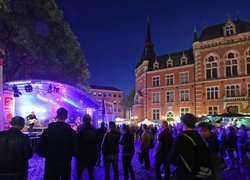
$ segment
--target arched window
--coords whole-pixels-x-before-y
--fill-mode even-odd
[[[227,97],[240,97],[241,96],[240,87],[239,85],[228,85],[230,86],[226,86],[226,93]]]
[[[158,70],[159,68],[159,62],[157,61],[155,61],[153,65],[153,70]]]
[[[238,58],[237,60],[238,54],[235,52],[229,52],[226,56],[226,62],[225,60],[226,66],[226,76],[228,77],[233,76],[237,76],[238,74]]]
[[[168,118],[172,118],[176,115],[171,111],[169,111],[166,113],[166,117]]]
[[[217,59],[219,59],[215,56],[208,56],[210,57],[206,58],[206,79],[213,79],[218,78],[218,63]]]
[[[245,56],[246,54],[246,69],[247,75],[250,75],[250,49],[247,50]]]
[[[173,61],[170,59],[168,59],[167,62],[167,68],[172,67],[173,67]]]

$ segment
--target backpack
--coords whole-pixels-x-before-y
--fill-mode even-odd
[[[195,155],[195,169],[192,169],[188,163],[180,153],[180,157],[188,171],[189,171],[189,173],[198,178],[205,178],[210,176],[212,172],[211,167],[208,161],[209,160],[205,158],[208,157],[204,155],[202,151],[200,151],[199,147],[195,141],[191,137],[184,133],[181,135],[183,135],[191,141],[194,147]]]

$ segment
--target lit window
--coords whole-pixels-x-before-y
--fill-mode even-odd
[[[160,120],[160,109],[152,109],[152,119],[155,120]]]
[[[180,116],[182,117],[184,114],[189,113],[190,113],[190,107],[181,107],[180,110]]]
[[[218,114],[218,107],[216,106],[209,106],[208,109],[208,115],[214,115]]]
[[[158,76],[156,76],[152,78],[153,83],[153,87],[157,87],[160,86],[160,77]]]
[[[174,74],[167,74],[166,77],[166,85],[173,85],[174,83]]]
[[[238,66],[237,53],[233,53],[231,52],[227,54],[226,59],[226,76],[228,77],[233,76],[237,76],[238,74]]]
[[[166,94],[166,102],[174,102],[175,96],[175,92],[173,91],[167,91]]]
[[[247,75],[250,75],[250,50],[247,50],[246,55],[246,63],[247,71]]]
[[[211,79],[218,78],[218,71],[217,73],[218,65],[216,59],[217,58],[213,56],[209,56],[206,60],[206,79]]]
[[[166,114],[167,118],[173,118],[175,116],[173,112],[172,111],[168,111]]]
[[[218,96],[219,90],[218,89],[220,88],[216,87],[208,87],[207,90],[207,99],[218,99],[219,97]]]
[[[189,101],[190,100],[189,95],[189,90],[187,89],[183,90],[180,90],[180,101],[184,102],[185,101]]]
[[[180,83],[182,84],[190,82],[189,81],[189,73],[187,72],[181,72],[180,75]]]
[[[240,95],[240,86],[238,85],[230,85],[226,86],[226,93],[227,97],[239,97]]]
[[[153,92],[152,95],[152,103],[160,103],[160,93],[158,92]]]

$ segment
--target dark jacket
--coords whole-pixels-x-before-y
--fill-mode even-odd
[[[125,155],[133,155],[135,152],[134,141],[134,137],[132,133],[127,133],[123,135],[119,143],[119,144],[123,146],[122,154]]]
[[[97,136],[96,129],[90,124],[84,124],[80,129],[77,135],[78,137],[79,146],[80,152],[78,153],[80,153],[78,157],[79,158],[84,161],[90,161],[95,163],[97,156]]]
[[[30,140],[28,136],[24,134],[18,129],[14,128],[10,128],[8,131],[4,131],[0,132],[0,174],[25,173],[29,172],[28,171],[28,159],[32,158],[33,152],[30,144]]]
[[[156,155],[162,157],[165,155],[168,156],[170,150],[173,144],[173,139],[172,135],[169,131],[169,130],[164,129],[166,130],[161,131],[158,136],[158,141],[159,145],[158,145]]]
[[[77,151],[77,139],[76,132],[67,124],[63,122],[52,122],[54,123],[50,123],[48,128],[44,130],[44,131],[40,139],[36,150],[37,154],[41,156],[42,157],[46,158],[46,160],[45,164],[46,168],[70,167],[71,165],[71,159],[73,155],[76,155]]]
[[[181,154],[185,160],[189,165],[194,172],[198,168],[195,166],[197,166],[196,162],[198,158],[196,158],[197,156],[197,149],[199,150],[199,154],[202,154],[204,157],[204,163],[208,163],[209,161],[209,154],[207,146],[201,137],[195,130],[190,130],[192,131],[185,131],[179,135],[178,135],[170,152],[169,157],[169,161],[176,166],[176,173],[177,179],[186,179],[191,180],[195,179],[193,175],[189,173],[182,159],[181,158]],[[197,145],[196,150],[194,146],[194,145],[190,139],[183,135],[183,133],[184,133],[193,139]]]
[[[211,133],[211,136],[207,138],[204,138],[205,141],[208,147],[209,151],[210,154],[214,153],[218,153],[219,151],[219,146],[218,139],[216,135],[217,134]]]
[[[101,127],[96,130],[97,132],[97,139],[98,145],[101,145],[103,140],[104,136],[106,133],[107,128],[105,127]]]
[[[119,152],[119,142],[120,136],[119,132],[115,130],[111,130],[111,131],[105,134],[102,145],[102,152],[104,156],[115,155],[117,155]]]
[[[226,144],[226,149],[236,149],[237,143],[237,138],[235,133],[234,132],[230,132],[230,133],[226,135],[226,141],[225,146]]]

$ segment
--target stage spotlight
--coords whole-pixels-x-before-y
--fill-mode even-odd
[[[33,90],[33,89],[32,85],[28,84],[29,85],[25,85],[25,91],[28,92],[32,92]]]
[[[15,84],[12,89],[14,93],[14,97],[18,97],[23,94],[21,92],[20,93],[18,88]]]
[[[48,88],[48,92],[47,90],[48,93],[52,93],[52,84],[50,84]]]
[[[61,88],[54,87],[54,91],[55,93],[59,93],[60,89]]]

